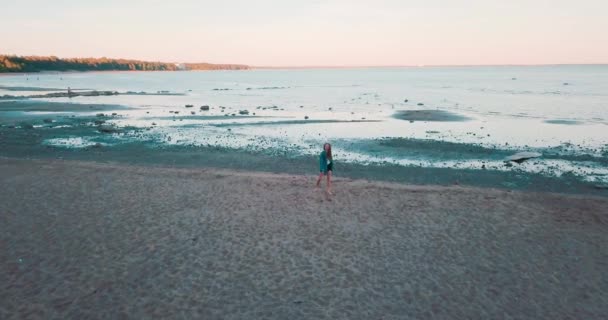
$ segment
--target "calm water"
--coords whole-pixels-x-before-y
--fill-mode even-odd
[[[62,101],[129,105],[136,109],[117,112],[122,116],[113,122],[118,125],[157,126],[147,134],[156,137],[160,143],[266,148],[290,146],[297,152],[315,154],[321,142],[386,137],[415,138],[479,144],[485,146],[505,146],[516,151],[529,147],[552,147],[569,143],[582,153],[599,156],[608,143],[608,65],[583,66],[381,68],[181,72],[75,73],[71,74],[12,75],[0,77],[0,85],[15,86],[158,92],[162,90],[186,94],[182,96],[140,96],[80,97],[69,99],[53,99],[49,101]],[[344,161],[391,162],[407,165],[418,164],[437,166],[476,167],[480,161],[436,161],[409,157],[407,153],[375,155],[346,148],[337,151]],[[444,110],[468,117],[470,121],[444,122],[404,121],[391,117],[397,110]],[[606,169],[592,164],[562,162],[563,172],[582,166],[596,174],[605,174]],[[202,117],[237,113],[247,109],[253,117]],[[318,120],[380,120],[376,122],[358,122],[314,123]],[[527,164],[526,170],[537,171],[556,163],[545,162],[540,165]],[[212,110],[204,112],[198,110],[201,105],[210,105]],[[0,89],[0,94],[29,94],[34,92],[4,92]],[[185,109],[184,104],[193,104],[195,108]],[[181,111],[178,116],[168,111]],[[308,124],[301,123],[307,115]],[[227,107],[223,113],[219,106]]]

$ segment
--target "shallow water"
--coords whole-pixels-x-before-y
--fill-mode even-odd
[[[131,72],[40,74],[0,76],[0,86],[25,87],[31,91],[0,90],[0,94],[20,95],[41,94],[31,88],[82,88],[153,93],[167,91],[185,95],[128,95],[43,99],[48,101],[124,105],[133,109],[116,110],[117,115],[107,122],[119,126],[154,127],[145,133],[145,139],[153,139],[162,144],[207,145],[262,150],[282,149],[301,154],[316,154],[323,141],[353,141],[384,138],[411,138],[472,144],[503,150],[538,150],[567,145],[568,154],[585,154],[597,157],[605,157],[608,139],[608,65],[588,65],[583,66],[375,68],[193,72]],[[407,149],[377,152],[337,144],[335,152],[341,161],[446,167],[490,168],[505,170],[501,158],[481,156],[476,159],[442,159],[410,154]],[[549,168],[562,168],[551,173],[577,172],[589,179],[606,180],[606,167],[601,163],[564,160],[546,160],[520,166],[525,171],[542,172]],[[401,110],[439,110],[454,114],[459,121],[411,121],[393,118]],[[79,147],[91,145],[68,136],[65,141],[58,139],[47,141],[50,145]],[[239,110],[248,110],[249,116],[239,117]],[[199,110],[200,105],[211,105],[210,111]],[[84,109],[80,114],[95,115],[93,111]],[[185,108],[185,104],[193,104],[194,108]]]

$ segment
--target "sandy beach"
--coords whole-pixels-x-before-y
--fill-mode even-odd
[[[0,320],[43,319],[203,319],[352,320],[453,319],[608,320],[608,44],[607,1],[560,1],[548,7],[528,2],[490,1],[453,4],[448,1],[162,1],[149,6],[128,1],[6,1],[0,52]]]
[[[156,318],[234,319],[447,319],[604,319],[608,317],[608,199],[604,197],[514,191],[454,186],[416,186],[340,178],[335,181],[335,195],[331,200],[314,187],[314,176],[260,173],[202,168],[167,168],[77,161],[0,158],[0,319],[133,319]]]

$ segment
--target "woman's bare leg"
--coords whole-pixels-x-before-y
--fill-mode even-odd
[[[332,171],[331,170],[327,172],[327,193],[330,195],[332,195],[331,189],[332,187],[331,179],[332,175]]]
[[[320,184],[323,176],[323,172],[321,172],[318,177],[316,184],[317,187],[320,187]]]

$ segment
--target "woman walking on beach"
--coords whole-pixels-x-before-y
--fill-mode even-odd
[[[333,168],[333,162],[332,158],[331,145],[328,143],[324,143],[323,150],[320,155],[319,160],[320,169],[320,173],[317,180],[316,186],[319,187],[322,179],[323,175],[327,175],[327,186],[326,190],[329,195],[332,195],[331,190],[331,179]]]

